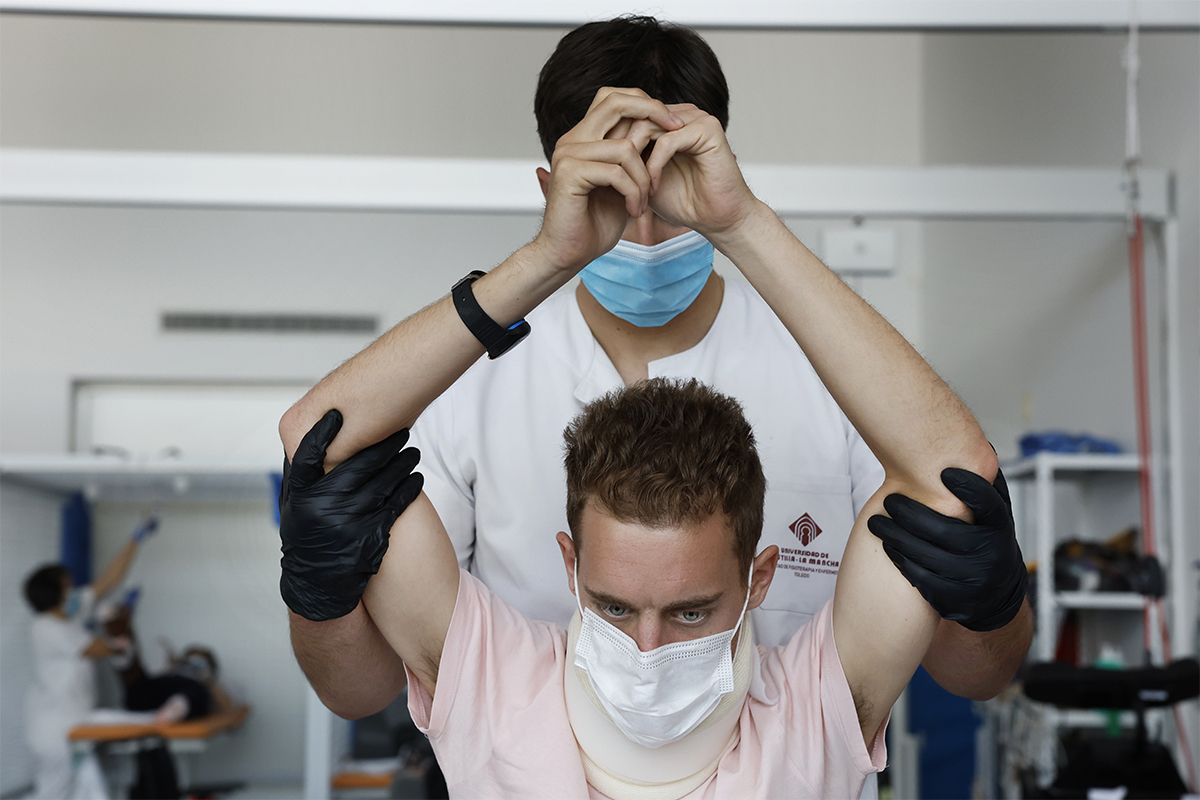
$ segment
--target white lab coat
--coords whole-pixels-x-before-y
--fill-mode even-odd
[[[32,624],[32,637],[35,680],[26,697],[26,738],[35,762],[35,797],[60,800],[70,796],[72,785],[72,756],[67,734],[96,704],[95,666],[83,654],[94,638],[84,627],[83,621],[90,617],[95,597],[90,587],[84,587],[80,611],[71,618],[63,619],[49,613],[38,614]]]

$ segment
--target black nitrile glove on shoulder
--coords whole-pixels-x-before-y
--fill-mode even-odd
[[[423,477],[413,471],[420,458],[416,448],[401,449],[409,437],[405,429],[353,455],[326,474],[324,468],[326,450],[342,427],[343,419],[339,411],[331,410],[304,436],[290,464],[285,457],[282,486],[279,500],[282,549],[280,591],[285,602],[293,612],[316,622],[348,615],[357,605],[371,576],[376,573],[386,551],[392,524],[422,490]]]
[[[890,518],[874,514],[868,521],[869,530],[883,541],[884,549],[899,570],[941,616],[980,633],[1005,627],[1017,614],[1025,598],[1028,575],[1016,538],[1007,486],[1002,474],[998,472],[995,487],[979,476],[965,469],[947,468],[940,476],[948,489],[974,512],[974,524],[940,514],[906,496],[894,493],[886,497],[883,504]]]

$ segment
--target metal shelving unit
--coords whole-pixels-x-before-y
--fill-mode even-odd
[[[1144,603],[1142,596],[1132,592],[1056,591],[1054,584],[1054,550],[1065,532],[1056,530],[1056,486],[1063,482],[1089,482],[1103,476],[1128,476],[1132,484],[1136,478],[1140,464],[1137,454],[1067,454],[1043,452],[1004,466],[1005,475],[1014,485],[1014,507],[1018,521],[1023,519],[1023,484],[1032,483],[1033,529],[1033,554],[1037,560],[1036,584],[1037,598],[1037,635],[1034,647],[1036,659],[1043,661],[1053,660],[1060,614],[1070,609],[1118,611],[1141,611]]]

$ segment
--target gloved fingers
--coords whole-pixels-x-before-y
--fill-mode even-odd
[[[998,529],[1011,528],[1011,513],[1009,505],[997,489],[980,476],[967,470],[959,468],[945,468],[941,474],[942,481],[950,491],[972,510],[977,525]]]
[[[396,509],[398,514],[403,512],[421,493],[423,486],[423,474],[414,472],[400,483],[389,498],[388,503],[389,507]]]
[[[996,478],[993,482],[993,486],[1001,497],[1008,509],[1010,516],[1012,512],[1012,507],[1011,498],[1007,482],[1001,470],[998,467]]]
[[[376,573],[389,545],[391,524],[395,521],[395,517],[389,509],[382,509],[371,516],[371,534],[359,542],[358,557],[354,572],[365,578]]]
[[[421,492],[423,485],[423,476],[419,473],[413,473],[393,486],[392,490],[384,502],[383,509],[387,516],[385,531],[390,531],[392,525],[395,521]]]
[[[1017,616],[1024,602],[1027,589],[1027,576],[1021,576],[1013,583],[1013,589],[1008,598],[1003,604],[996,604],[992,613],[985,617],[977,616],[975,618],[955,620],[960,622],[966,627],[977,632],[985,632],[999,629],[1005,626]]]
[[[941,608],[944,604],[935,589],[939,584],[939,579],[922,566],[908,559],[885,542],[884,550],[898,570],[932,607],[941,614]]]
[[[966,563],[960,553],[948,551],[940,546],[940,542],[926,540],[916,535],[895,520],[881,515],[874,515],[868,519],[868,529],[881,540],[890,556],[895,553],[933,573],[946,577],[958,574]]]
[[[285,465],[285,479],[291,487],[297,488],[310,486],[325,475],[324,462],[327,449],[342,427],[343,417],[337,409],[331,409],[304,435],[294,455],[290,469]]]
[[[409,434],[407,429],[401,429],[382,440],[357,452],[338,465],[328,474],[325,486],[328,491],[337,493],[358,491],[385,468],[399,453],[408,439]]]
[[[892,520],[911,535],[932,543],[940,548],[954,552],[960,552],[971,545],[972,526],[964,521],[940,513],[902,494],[890,494],[883,501],[885,510]]]
[[[403,449],[409,438],[409,429],[405,428],[397,431],[380,441],[363,449],[360,453],[365,461],[373,463],[385,463]]]
[[[281,573],[280,584],[280,593],[286,604],[291,610],[301,616],[314,621],[325,621],[341,617],[353,611],[357,606],[367,579],[364,575],[356,577],[350,581],[343,581],[332,589],[315,584],[292,572],[285,568]]]
[[[978,588],[970,579],[963,580],[948,578],[929,569],[897,552],[885,543],[884,549],[899,571],[941,617],[971,627],[974,619],[980,614]]]
[[[392,456],[392,460],[378,472],[370,477],[357,493],[368,507],[377,508],[384,504],[399,484],[412,473],[419,462],[420,454],[416,448],[407,448]]]

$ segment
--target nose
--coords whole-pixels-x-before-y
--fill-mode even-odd
[[[630,218],[622,237],[626,241],[645,246],[652,246],[668,240],[688,231],[688,228],[670,224],[652,211],[648,211],[639,218]]]
[[[647,614],[642,616],[638,621],[635,629],[631,634],[641,652],[647,652],[658,648],[667,643],[665,639],[665,633],[660,621],[652,615]]]
[[[656,226],[654,220],[658,219],[654,212],[648,212],[637,218],[630,218],[622,238],[639,245],[650,246],[658,243],[663,240],[656,240]]]

